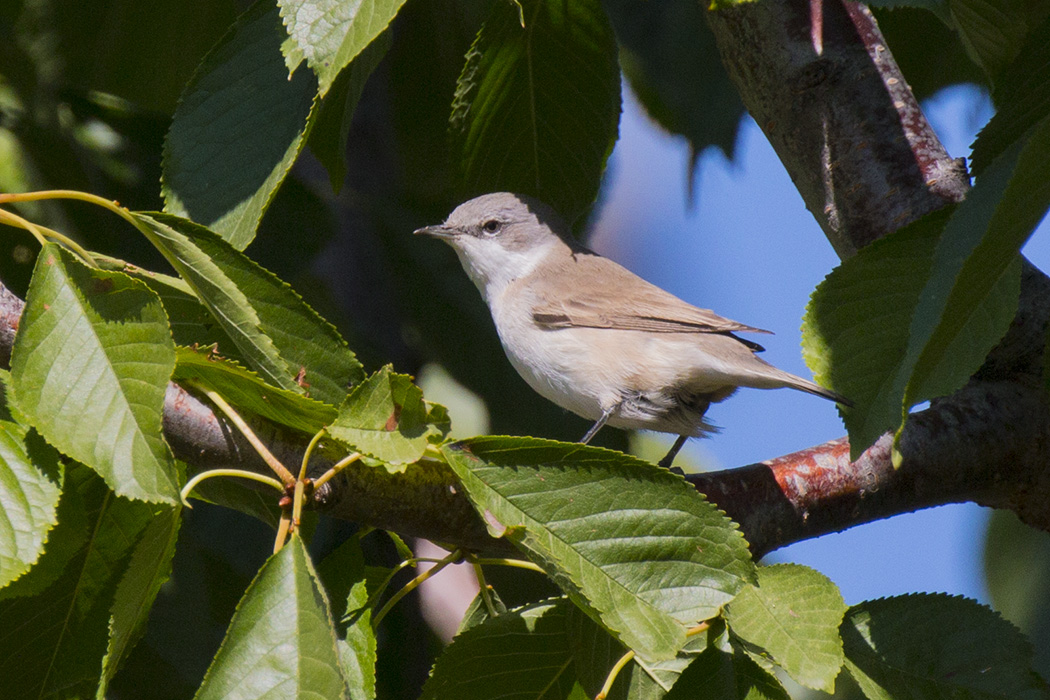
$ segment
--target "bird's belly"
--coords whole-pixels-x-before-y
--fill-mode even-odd
[[[509,330],[500,327],[500,339],[509,360],[519,374],[537,393],[561,407],[590,420],[598,420],[606,406],[615,404],[618,399],[616,389],[595,365],[592,349],[575,333],[578,329],[548,331],[539,329]]]

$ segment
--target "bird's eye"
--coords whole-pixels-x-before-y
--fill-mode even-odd
[[[493,219],[484,222],[482,225],[482,230],[489,235],[496,235],[500,230],[503,224],[498,220]]]

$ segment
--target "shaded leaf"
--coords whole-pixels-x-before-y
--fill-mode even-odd
[[[144,228],[143,232],[168,260],[189,285],[236,345],[247,362],[268,382],[282,388],[300,392],[307,390],[312,397],[336,406],[343,401],[348,386],[364,377],[362,368],[337,331],[311,308],[288,285],[235,249],[212,232],[187,220],[159,213],[134,213],[136,218]]]
[[[532,195],[549,203],[571,222],[588,209],[597,195],[601,176],[617,135],[620,106],[620,79],[614,35],[599,0],[579,0],[569,3],[550,3],[537,0],[524,0],[520,3],[494,2],[489,16],[471,48],[457,86],[450,123],[452,161],[460,172],[460,200],[497,190]]]
[[[743,652],[731,654],[715,648],[710,648],[705,651],[683,671],[679,680],[666,696],[667,700],[685,700],[702,696],[706,700],[791,700],[789,695],[775,676],[760,667]]]
[[[337,645],[344,675],[347,681],[351,700],[372,700],[376,694],[375,670],[377,649],[376,637],[371,624],[371,610],[366,608],[370,593],[364,559],[359,539],[352,536],[324,559],[318,567],[318,573],[333,603],[333,614],[338,632]]]
[[[392,30],[382,33],[353,59],[346,70],[336,80],[331,90],[324,98],[315,124],[310,133],[308,145],[327,170],[333,192],[340,193],[346,172],[346,159],[348,139],[355,110],[369,78],[387,52],[392,42]]]
[[[483,437],[443,446],[441,450],[494,534],[508,537],[548,573],[568,595],[641,656],[651,661],[673,658],[686,642],[686,626],[713,617],[754,575],[747,545],[736,526],[680,477],[632,457],[599,448],[528,438]]]
[[[726,618],[732,633],[749,644],[759,648],[800,684],[830,693],[834,692],[835,680],[844,662],[839,627],[847,608],[836,585],[817,571],[795,564],[758,567],[758,585],[745,587],[726,609]]]
[[[340,73],[380,35],[395,17],[404,0],[365,0],[349,3],[338,0],[279,0],[280,13],[294,49],[284,47],[289,70],[294,70],[303,57],[318,78],[319,93],[322,97],[326,95]]]
[[[995,79],[1001,70],[1015,58],[1023,43],[1029,28],[1029,4],[1023,0],[950,0],[948,4],[951,19],[958,31],[961,40],[973,60],[982,67],[990,78]]]
[[[441,426],[428,424],[428,408],[423,400],[421,390],[412,383],[410,376],[393,373],[391,367],[387,366],[356,386],[340,408],[338,417],[328,430],[332,437],[369,456],[391,465],[404,465],[419,460],[433,437],[441,434]]]
[[[625,0],[606,0],[602,4],[609,13],[620,47],[620,60],[624,73],[649,116],[670,132],[682,135],[688,140],[694,159],[708,146],[717,146],[728,157],[732,157],[737,131],[745,112],[738,93],[726,74],[705,16],[705,4],[689,0],[651,0],[645,4]]]
[[[997,112],[981,130],[972,146],[971,165],[972,174],[979,177],[992,161],[1014,144],[1028,137],[1030,129],[1050,114],[1050,18],[1029,35],[1025,47],[996,82],[993,98],[998,107]]]
[[[869,700],[888,700],[917,697],[936,699],[990,699],[1033,700],[1047,697],[1047,687],[1031,670],[1031,647],[1022,635],[994,611],[966,598],[937,595],[911,595],[866,602],[850,608],[842,625],[842,635],[847,667]]]
[[[1050,173],[1045,166],[1050,160],[1050,118],[1046,118],[1018,152],[1013,148],[996,158],[949,221],[935,251],[931,276],[914,311],[905,363],[910,376],[899,375],[898,382],[907,382],[904,398],[905,417],[910,406],[955,390],[981,365],[988,352],[1002,338],[1014,316],[1020,289],[1020,249],[1050,207]]]
[[[54,545],[47,548],[35,568],[2,591],[0,602],[0,672],[4,677],[4,695],[14,698],[47,697],[94,697],[100,681],[107,644],[112,607],[128,561],[150,520],[168,508],[115,497],[100,478],[79,464],[67,467],[65,489],[58,508],[59,521],[49,538]]]
[[[136,545],[115,593],[111,612],[108,649],[103,662],[103,673],[97,695],[98,700],[104,700],[109,682],[119,669],[124,659],[143,634],[148,616],[161,586],[169,579],[181,517],[181,505],[155,513]]]
[[[460,700],[493,700],[505,696],[509,688],[517,695],[538,700],[559,700],[570,698],[575,682],[572,656],[566,629],[566,616],[571,605],[563,599],[541,602],[500,615],[457,635],[436,662],[422,692],[421,700],[444,700],[451,697]]]
[[[310,71],[300,71],[289,77],[280,48],[285,35],[277,7],[261,0],[248,9],[210,52],[185,88],[164,144],[162,188],[166,212],[183,216],[212,228],[236,248],[241,250],[252,241],[261,218],[305,142],[317,92],[317,81]]]
[[[198,382],[214,390],[235,407],[249,411],[274,422],[305,432],[313,434],[332,421],[336,415],[336,409],[332,406],[306,397],[299,393],[278,388],[266,383],[255,373],[212,352],[212,348],[195,349],[179,347],[176,352],[177,364],[173,379],[177,382],[189,381]]]
[[[173,456],[160,434],[165,390],[174,367],[174,348],[161,302],[144,284],[119,273],[88,268],[59,246],[50,243],[41,250],[12,352],[11,375],[19,410],[27,416],[45,439],[64,453],[97,471],[120,496],[174,504],[178,494]]]
[[[300,537],[294,535],[282,550],[267,560],[241,599],[221,647],[214,659],[195,698],[255,699],[271,693],[283,697],[346,698],[348,693],[341,672],[333,625],[326,601]]]

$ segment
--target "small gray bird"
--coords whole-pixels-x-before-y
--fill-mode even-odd
[[[678,440],[659,464],[668,468],[687,438],[715,430],[703,417],[710,404],[725,400],[740,386],[767,389],[789,387],[849,405],[845,398],[810,381],[775,368],[755,355],[763,347],[738,337],[733,332],[768,332],[720,317],[711,311],[693,306],[573,241],[566,225],[550,207],[532,198],[509,193],[493,193],[472,199],[455,208],[444,224],[422,228],[414,232],[442,239],[454,248],[463,266],[489,306],[501,343],[513,367],[536,392],[558,405],[596,423],[580,441],[587,443],[605,424],[628,429],[645,429],[677,434]]]

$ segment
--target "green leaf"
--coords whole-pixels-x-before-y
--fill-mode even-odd
[[[176,503],[178,491],[173,457],[161,434],[163,404],[166,388],[174,367],[174,347],[161,301],[143,284],[122,274],[87,268],[59,246],[50,243],[41,250],[27,296],[27,302],[12,352],[11,374],[20,413],[25,414],[45,439],[65,454],[96,470],[119,495],[148,501]]]
[[[206,346],[217,345],[223,356],[240,361],[238,349],[209,311],[201,302],[190,285],[178,277],[146,270],[119,259],[93,253],[96,260],[103,269],[121,272],[143,283],[159,296],[167,314],[171,333],[176,344],[186,346]]]
[[[144,633],[147,619],[160,588],[169,578],[181,519],[181,505],[155,513],[135,547],[123,576],[115,592],[111,614],[108,650],[103,661],[103,673],[96,697],[100,700],[105,700],[107,687],[126,656]]]
[[[866,602],[850,608],[842,625],[842,635],[847,667],[869,700],[893,700],[897,698],[972,699],[1034,700],[1047,697],[1046,685],[1031,670],[1031,647],[1021,634],[994,611],[966,598],[937,595],[911,595]]]
[[[571,697],[575,680],[572,655],[566,630],[566,616],[571,605],[563,599],[538,603],[500,615],[457,635],[436,662],[422,692],[421,700],[496,700],[512,690],[515,696],[539,700],[561,700]]]
[[[256,374],[234,362],[213,353],[211,348],[195,349],[179,347],[176,352],[177,364],[173,379],[177,382],[198,382],[214,390],[235,407],[252,412],[267,419],[301,431],[313,434],[336,418],[336,409],[332,406],[306,397],[301,394],[272,386],[264,381]]]
[[[795,564],[758,567],[758,585],[745,587],[727,608],[726,618],[732,633],[750,645],[756,646],[803,686],[834,693],[835,680],[843,664],[843,652],[838,630],[847,608],[836,585],[817,571]]]
[[[277,7],[259,0],[245,13],[207,56],[183,92],[164,145],[162,187],[166,212],[186,217],[212,228],[239,250],[247,246],[254,237],[258,224],[277,190],[305,143],[318,92],[314,74],[303,70],[289,77],[280,48],[285,35]]]
[[[359,539],[352,536],[324,559],[318,567],[318,573],[333,604],[333,612],[339,632],[337,645],[344,675],[348,683],[351,700],[373,700],[376,695],[375,667],[377,650],[376,637],[371,624],[371,610],[366,608],[370,596],[364,559]],[[347,625],[347,615],[353,615],[353,624]]]
[[[716,619],[706,633],[691,636],[686,646],[672,659],[656,662],[645,661],[636,656],[620,672],[608,695],[609,700],[660,700],[670,691],[686,668],[708,647],[709,641],[725,632],[725,625]],[[574,606],[570,611],[567,623],[575,661],[578,680],[593,698],[603,686],[612,668],[628,650],[587,615]]]
[[[57,507],[64,477],[64,471],[57,452],[36,435],[18,424],[4,420],[0,424],[0,589],[25,574],[44,552],[44,545],[57,521]]]
[[[348,69],[341,73],[322,102],[319,114],[309,137],[309,147],[328,171],[333,192],[340,193],[345,175],[347,146],[354,113],[367,81],[392,44],[392,30],[383,32],[354,58]]]
[[[839,409],[850,435],[851,451],[854,459],[885,432],[900,423],[901,390],[894,391],[893,381],[901,366],[908,341],[908,328],[920,294],[929,276],[933,253],[942,230],[953,210],[945,207],[865,247],[856,255],[844,261],[817,287],[807,307],[803,323],[803,356],[818,382],[849,397],[856,406]]]
[[[624,73],[649,116],[670,132],[683,135],[688,140],[694,159],[708,146],[717,146],[728,157],[732,157],[737,131],[744,114],[744,107],[720,60],[714,37],[707,23],[705,4],[691,0],[651,0],[643,4],[626,0],[607,0],[603,4],[613,24],[620,47],[620,60]]]
[[[338,417],[328,430],[332,437],[371,457],[390,465],[405,465],[416,461],[421,457],[434,435],[441,435],[441,426],[428,424],[428,407],[423,400],[421,390],[412,383],[410,376],[393,373],[389,365],[357,385],[340,408]]]
[[[649,662],[673,658],[686,642],[686,626],[714,616],[755,575],[746,543],[736,526],[679,476],[629,456],[599,448],[528,438],[480,437],[440,448],[493,533],[507,537],[539,564],[572,599]]]
[[[233,341],[245,359],[268,383],[300,393],[305,388],[312,397],[334,405],[342,403],[349,385],[363,378],[361,366],[337,331],[311,308],[288,285],[235,249],[212,232],[189,221],[160,213],[134,213],[144,233],[186,281]]]
[[[683,671],[679,680],[665,697],[669,700],[687,700],[701,696],[706,700],[790,700],[790,696],[775,677],[760,667],[743,652],[730,654],[716,648],[710,648],[705,651]]]
[[[1013,320],[1019,291],[1020,265],[1017,253],[1044,214],[1050,201],[1050,174],[1044,166],[1050,156],[1050,119],[1045,119],[1026,141],[1017,143],[993,162],[963,203],[950,212],[938,211],[867,247],[833,271],[812,296],[804,323],[804,356],[819,381],[852,399],[857,407],[842,410],[855,458],[884,432],[899,425],[911,407],[925,400],[950,393],[963,384],[979,367]]]
[[[983,547],[983,568],[987,590],[993,606],[1008,620],[1019,627],[1034,648],[1035,670],[1045,678],[1050,677],[1050,534],[1022,523],[1014,513],[1006,510],[996,510],[991,514]]]
[[[599,0],[558,3],[524,0],[519,3],[496,2],[471,48],[457,87],[450,124],[452,158],[460,173],[459,193],[462,199],[493,191],[510,191],[535,196],[549,203],[571,222],[588,209],[598,193],[601,176],[616,137],[620,105],[620,78],[615,37]]]
[[[1032,127],[1050,114],[1050,18],[1029,35],[1026,45],[1016,59],[1005,70],[997,81],[993,96],[998,108],[996,113],[982,129],[972,145],[971,166],[972,174],[979,177],[992,161],[1017,142],[1027,138]]]
[[[898,382],[908,381],[904,397],[904,417],[911,405],[955,391],[983,362],[984,358],[1005,333],[1013,319],[1020,290],[1020,249],[1050,207],[1050,173],[1045,166],[1050,160],[1050,118],[1046,118],[1019,151],[1013,147],[994,161],[949,221],[934,253],[932,274],[919,300],[909,332],[909,346],[904,360],[910,376],[899,375]]]
[[[301,539],[294,535],[282,550],[267,560],[241,599],[221,647],[214,659],[196,696],[200,700],[219,698],[226,700],[251,699],[270,696],[279,697],[347,698],[347,688],[341,673],[333,625],[327,603]]]
[[[67,468],[65,489],[59,505],[59,522],[49,536],[49,545],[34,569],[2,591],[4,596],[0,603],[0,672],[4,679],[4,695],[13,698],[94,696],[99,685],[107,643],[112,608],[127,564],[151,519],[168,508],[115,497],[100,478],[83,466],[74,464]]]
[[[369,46],[387,27],[396,15],[405,0],[362,0],[352,3],[335,0],[278,0],[281,16],[295,49],[291,51],[285,48],[289,70],[294,70],[300,60],[305,59],[318,78],[319,94],[325,96],[342,70]]]
[[[462,617],[456,633],[458,635],[493,618],[480,591],[471,601]],[[497,616],[504,613],[508,610],[494,589],[489,589],[488,594]]]
[[[1022,46],[1029,28],[1029,4],[1023,0],[950,0],[948,6],[952,21],[958,31],[961,40],[973,60],[981,66],[989,77],[994,80],[1001,70],[1015,58]]]

